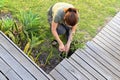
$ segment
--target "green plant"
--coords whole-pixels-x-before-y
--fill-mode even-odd
[[[0,0],[0,12],[1,10],[4,6],[4,0]]]
[[[32,34],[33,33],[39,30],[40,28],[40,19],[38,15],[39,14],[35,14],[31,11],[20,11],[20,13],[21,14],[17,15],[17,17],[22,24],[23,26],[23,30],[28,31],[26,32],[31,32],[32,30]]]
[[[38,37],[32,36],[32,39],[29,39],[29,40],[25,46],[24,51],[24,52],[28,54],[28,57],[30,55],[33,48],[35,48],[43,42],[45,41],[43,40],[42,40]]]
[[[4,18],[3,17],[0,21],[0,30],[4,32],[8,37],[9,35],[9,39],[10,37],[12,41],[16,43],[16,39],[14,35],[14,27],[16,26],[14,20],[8,17]]]
[[[4,32],[9,30],[12,29],[13,25],[14,27],[14,20],[8,17],[4,18],[2,18],[1,23],[0,29]]]
[[[0,30],[2,30],[2,20],[0,20]]]
[[[46,66],[46,64],[50,64],[49,61],[53,56],[53,50],[51,50],[46,59],[45,64]]]
[[[32,39],[36,37],[34,36],[39,37],[38,32],[39,34],[40,28],[40,22],[39,24],[40,20],[38,14],[35,14],[31,11],[20,11],[20,12],[17,16],[17,18],[22,25],[22,27],[23,35],[24,33],[27,39],[28,42],[28,40],[32,42],[30,42],[32,48],[32,46],[34,46],[33,44],[34,40]],[[39,43],[40,42],[36,43],[39,44]],[[35,38],[35,40],[36,40],[36,39]]]
[[[39,52],[35,58],[35,60],[34,61],[39,63],[39,58],[42,53],[43,52]]]

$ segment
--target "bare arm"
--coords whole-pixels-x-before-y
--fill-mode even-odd
[[[59,46],[59,50],[61,51],[65,51],[64,45],[60,38],[59,38],[58,34],[56,30],[58,25],[58,23],[55,23],[53,20],[52,23],[51,30],[53,35],[58,42]]]
[[[74,35],[76,30],[76,26],[74,26],[70,32],[69,38],[68,39],[67,44],[71,44],[73,38],[73,34]]]
[[[65,46],[66,49],[65,49],[67,53],[69,51],[70,45],[71,43],[76,30],[76,26],[77,25],[73,26],[72,31],[71,29],[70,34],[67,42]]]

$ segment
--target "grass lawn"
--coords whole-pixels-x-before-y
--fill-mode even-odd
[[[74,35],[73,45],[75,46],[71,47],[75,50],[82,47],[87,41],[92,39],[109,20],[119,11],[120,11],[120,0],[1,0],[0,2],[0,6],[1,14],[5,14],[10,13],[11,16],[15,19],[17,19],[19,25],[21,25],[26,21],[20,22],[19,21],[19,17],[17,17],[21,15],[21,12],[31,12],[32,14],[36,14],[39,18],[39,22],[36,22],[37,20],[30,24],[33,25],[33,23],[36,27],[36,25],[40,27],[38,34],[34,33],[36,34],[29,33],[33,36],[35,35],[37,37],[32,37],[32,40],[29,44],[29,40],[24,44],[23,45],[25,46],[19,47],[27,53],[29,57],[35,61],[39,66],[45,65],[49,65],[50,66],[54,64],[55,66],[60,61],[58,56],[55,56],[58,54],[57,50],[50,46],[51,41],[53,38],[53,37],[50,32],[49,27],[49,25],[47,21],[47,11],[50,6],[57,2],[62,1],[60,2],[65,2],[73,4],[79,11],[80,17],[80,21],[78,24],[77,30],[75,36]],[[37,43],[36,41],[38,41],[38,43],[38,44],[41,43],[40,45],[33,44],[31,43]],[[31,17],[27,18],[25,19],[31,19]],[[53,60],[57,58],[56,62]],[[38,40],[38,36],[39,38],[39,42]],[[19,44],[16,45],[20,46],[18,41]],[[51,62],[54,61],[55,63]],[[28,47],[29,46],[31,47]],[[46,58],[43,58],[44,57]],[[45,66],[44,67],[45,69]]]

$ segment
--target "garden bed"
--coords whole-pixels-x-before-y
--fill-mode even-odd
[[[50,44],[51,45],[48,41],[48,43],[44,43],[44,47],[45,45],[48,46],[48,47],[45,48],[49,48],[49,50],[47,51],[49,52],[45,52],[41,53],[40,50],[42,50],[40,48],[42,47],[39,47],[35,49],[32,50],[31,55],[28,55],[31,59],[35,61],[46,73],[48,73],[60,62],[61,62],[62,59],[57,56],[58,55],[54,56],[52,52],[52,54],[51,57],[49,54],[50,52],[49,53],[50,50],[49,46],[50,48]],[[6,13],[2,12],[0,14],[0,20],[3,20],[1,21],[6,23],[4,25],[7,25],[11,23],[10,21],[9,23],[9,20],[13,20],[13,18],[10,12]],[[17,46],[18,44],[18,48],[19,47],[24,51],[25,44],[21,44],[21,45],[20,47],[20,42],[18,42]],[[7,34],[6,30],[4,33],[12,40],[11,36],[9,34]],[[14,34],[12,36],[17,37],[17,33],[15,36],[14,31],[10,31]],[[48,56],[50,56],[49,59]],[[47,58],[48,60],[49,61],[46,60]],[[55,47],[54,50],[56,49]],[[40,52],[41,54],[39,55]],[[57,54],[59,53],[54,53]],[[0,24],[2,25],[4,24]]]

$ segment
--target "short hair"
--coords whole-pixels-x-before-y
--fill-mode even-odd
[[[65,18],[64,19],[67,24],[71,26],[75,26],[77,24],[78,20],[78,18],[77,9],[73,8],[68,8],[65,12]]]

